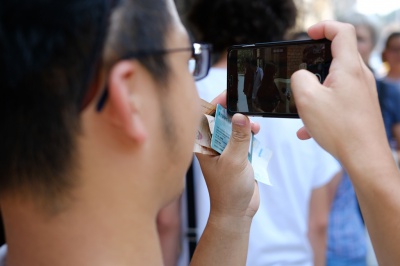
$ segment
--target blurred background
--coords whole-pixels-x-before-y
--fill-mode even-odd
[[[382,63],[381,56],[381,52],[383,49],[383,42],[389,33],[395,30],[400,30],[400,0],[320,0],[294,0],[298,9],[298,14],[296,26],[292,30],[297,32],[298,31],[307,30],[308,27],[322,20],[334,20],[349,13],[356,12],[366,15],[375,22],[379,33],[379,40],[370,59],[370,66],[374,69],[377,76],[383,76],[386,72],[386,67]],[[175,0],[178,10],[182,16],[182,20],[185,22],[185,15],[194,0]]]

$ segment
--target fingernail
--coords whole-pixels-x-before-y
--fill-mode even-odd
[[[236,115],[232,118],[232,122],[236,125],[240,126],[244,126],[246,123],[246,117],[242,115]]]

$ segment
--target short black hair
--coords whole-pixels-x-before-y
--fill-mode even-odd
[[[122,0],[114,12],[111,25],[106,43],[105,60],[106,68],[110,68],[115,62],[130,55],[136,55],[137,60],[148,70],[154,79],[158,82],[164,83],[168,77],[169,69],[164,58],[160,53],[151,55],[155,51],[161,51],[165,49],[166,36],[170,29],[172,19],[165,0]]]
[[[188,27],[192,30],[199,41],[212,43],[214,52],[221,54],[229,46],[237,44],[247,44],[260,42],[279,41],[284,39],[284,35],[289,28],[295,25],[297,10],[295,4],[292,0],[197,0],[191,8],[187,17]]]
[[[400,36],[400,32],[396,32],[398,31],[390,33],[386,40],[385,45],[386,50],[388,47],[389,49],[389,45],[392,40],[392,39],[399,38]]]
[[[2,0],[0,5],[0,110],[2,117],[0,132],[0,194],[20,192],[22,188],[37,196],[41,196],[45,199],[55,199],[64,195],[77,183],[76,171],[79,167],[79,156],[76,149],[76,138],[81,131],[80,120],[81,105],[89,86],[90,77],[100,66],[95,64],[93,55],[96,49],[101,49],[99,54],[101,58],[102,45],[98,45],[99,36],[104,35],[102,43],[106,42],[110,49],[116,53],[110,62],[98,60],[100,63],[113,64],[126,53],[143,49],[160,49],[164,47],[164,37],[169,28],[171,20],[165,0],[121,0],[116,10],[119,14],[115,20],[105,41],[107,29],[102,22],[109,17],[110,0]],[[155,78],[165,77],[168,68],[163,59],[140,58],[139,60]]]
[[[269,62],[269,61],[265,63],[264,68],[264,74],[265,74],[269,73],[268,74],[272,73],[272,75],[276,73],[278,69],[277,70],[277,66],[272,62]]]

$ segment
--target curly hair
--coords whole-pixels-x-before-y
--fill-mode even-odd
[[[261,42],[278,41],[283,40],[286,31],[296,24],[297,9],[293,0],[197,0],[188,13],[187,19],[189,28],[193,33],[198,41],[213,43],[213,48],[216,53],[221,53],[229,46],[237,44],[247,44]]]

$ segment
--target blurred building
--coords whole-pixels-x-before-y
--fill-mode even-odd
[[[298,14],[296,26],[294,31],[302,31],[319,21],[324,20],[334,19],[334,10],[333,1],[329,0],[293,0],[296,4],[298,10]],[[348,2],[345,0],[341,0],[337,2]]]

